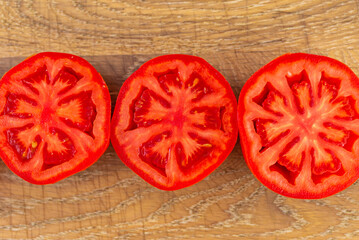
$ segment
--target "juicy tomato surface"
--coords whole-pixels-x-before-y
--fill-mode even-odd
[[[8,167],[19,176],[30,183],[39,184],[47,184],[56,182],[88,167],[96,161],[103,153],[109,144],[111,107],[109,91],[101,76],[88,62],[81,58],[70,54],[45,52],[32,56],[11,69],[0,79],[0,156]]]
[[[236,99],[229,84],[221,74],[204,60],[198,57],[185,55],[168,55],[154,58],[143,65],[126,80],[119,93],[113,116],[111,128],[111,141],[118,155],[123,162],[147,182],[160,189],[167,190],[174,190],[186,187],[200,181],[218,167],[230,153],[235,145],[238,133],[236,119]]]
[[[336,60],[327,57],[300,53],[284,55],[274,60],[255,73],[246,83],[240,93],[238,108],[238,122],[241,144],[244,157],[250,169],[259,180],[270,189],[278,193],[289,197],[311,199],[327,197],[346,188],[356,181],[359,176],[359,116],[358,111],[359,89],[359,79],[347,66]]]

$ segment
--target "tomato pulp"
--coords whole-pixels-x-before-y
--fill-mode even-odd
[[[283,195],[295,198],[322,198],[336,193],[346,188],[359,178],[359,116],[358,111],[359,89],[359,79],[347,66],[336,60],[327,57],[307,54],[298,53],[284,55],[274,60],[255,73],[245,84],[240,94],[238,108],[238,122],[241,144],[244,157],[249,167],[256,177],[265,185],[274,191]]]
[[[96,161],[103,153],[109,144],[111,107],[109,91],[100,74],[86,61],[80,57],[68,54],[46,52],[30,57],[13,68],[3,76],[0,82],[0,156],[8,167],[16,174],[30,183],[39,184],[47,184],[56,182],[88,167]]]
[[[222,163],[232,150],[235,144],[238,133],[236,121],[236,99],[230,86],[221,74],[204,60],[198,57],[183,55],[168,55],[158,57],[147,62],[136,71],[126,80],[119,93],[112,121],[111,134],[111,140],[114,147],[121,160],[137,174],[155,187],[166,190],[173,190],[186,187],[199,181],[208,175]]]

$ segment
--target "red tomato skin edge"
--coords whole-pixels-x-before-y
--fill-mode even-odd
[[[233,133],[235,136],[228,143],[228,148],[223,153],[223,159],[210,167],[195,179],[191,181],[183,183],[182,182],[174,185],[170,187],[159,184],[148,174],[141,170],[135,167],[128,158],[125,152],[121,150],[119,146],[120,144],[115,135],[114,131],[111,131],[111,142],[114,147],[115,151],[123,163],[139,176],[143,179],[148,183],[157,188],[161,190],[170,191],[178,190],[187,187],[191,186],[197,183],[202,180],[213,172],[216,168],[220,166],[229,155],[232,151],[237,141],[238,135],[238,130],[237,123],[236,114],[233,114],[232,123],[234,128]],[[228,84],[224,84],[233,101],[235,107],[237,103],[236,98],[231,87],[228,82],[221,73],[208,63],[208,62],[201,58],[196,56],[179,54],[171,54],[169,55],[164,55],[156,57],[146,62],[127,79],[122,86],[118,95],[114,112],[111,123],[111,129],[115,129],[115,126],[118,121],[119,116],[115,113],[119,112],[119,110],[122,104],[122,101],[129,87],[129,83],[139,75],[141,75],[141,73],[145,67],[152,64],[170,60],[174,58],[180,59],[185,62],[189,62],[194,59],[200,62],[208,68],[212,72],[213,72],[217,79],[222,82],[223,81]]]
[[[18,174],[21,178],[30,183],[38,185],[43,185],[52,184],[64,179],[86,169],[92,165],[101,157],[108,147],[110,142],[110,130],[111,104],[111,100],[108,88],[105,82],[102,77],[97,71],[89,62],[82,58],[78,56],[66,53],[52,52],[40,52],[42,53],[35,54],[25,59],[20,63],[12,68],[6,73],[4,75],[8,73],[17,72],[27,66],[31,66],[30,60],[34,60],[43,58],[44,56],[56,59],[65,58],[69,58],[78,63],[89,68],[94,77],[93,80],[96,82],[101,84],[103,89],[105,93],[108,92],[108,94],[104,94],[103,96],[108,106],[106,110],[106,122],[109,122],[105,129],[105,143],[102,148],[95,152],[85,161],[78,165],[70,171],[66,172],[62,172],[54,177],[43,181],[37,181],[32,178],[29,174]],[[7,157],[2,155],[1,151],[0,156],[3,161],[6,165],[12,172],[17,173],[17,169],[13,166]]]
[[[267,64],[262,67],[251,76],[244,85],[240,93],[237,108],[237,113],[239,136],[240,143],[243,155],[246,163],[253,175],[265,186],[276,193],[287,197],[299,199],[319,199],[327,197],[335,194],[347,188],[355,182],[359,176],[359,171],[356,177],[354,177],[344,185],[340,186],[332,186],[331,191],[321,193],[323,194],[313,195],[309,195],[303,192],[298,192],[294,194],[288,193],[277,187],[265,178],[261,176],[256,166],[251,164],[250,157],[248,152],[246,146],[250,145],[250,140],[246,138],[245,134],[244,127],[241,123],[243,123],[244,110],[241,105],[244,101],[245,94],[251,86],[255,83],[257,78],[264,72],[275,67],[277,63],[281,63],[288,62],[298,59],[309,58],[318,62],[323,59],[327,60],[335,65],[340,66],[347,72],[351,75],[351,80],[356,79],[358,80],[351,83],[359,87],[359,79],[351,69],[340,61],[324,56],[310,54],[304,53],[288,53],[283,55],[276,58]]]

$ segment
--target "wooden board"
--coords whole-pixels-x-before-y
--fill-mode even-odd
[[[21,0],[12,1],[0,0],[0,75],[25,58],[35,53],[45,51],[69,52],[84,57],[92,63],[103,76],[109,87],[114,107],[117,94],[124,80],[143,63],[151,58],[162,54],[173,53],[195,54],[206,59],[228,79],[237,97],[242,86],[249,76],[270,60],[287,52],[305,52],[330,56],[344,62],[359,75],[359,4],[357,0],[210,0],[206,1],[186,0],[129,0],[125,1],[103,0]],[[359,239],[359,182],[337,195],[321,200],[297,200],[280,196],[263,187],[248,170],[237,144],[231,155],[213,174],[194,186],[174,192],[166,192],[154,189],[121,163],[111,146],[98,162],[86,170],[53,185],[39,186],[29,184],[10,172],[0,160],[0,239],[82,239],[249,239],[295,239],[299,240],[316,239]]]
[[[105,0],[24,0],[8,1],[2,0],[0,6],[0,52],[3,57],[26,56],[43,51],[54,51],[69,52],[80,55],[90,55],[182,53],[202,54],[238,50],[243,51],[302,51],[309,52],[317,50],[326,51],[335,51],[339,49],[358,50],[359,34],[358,2],[354,0],[208,0],[132,0],[123,1]]]
[[[0,192],[0,238],[5,239],[221,239],[324,239],[331,237],[338,239],[354,239],[359,235],[359,184],[355,184],[340,194],[320,200],[301,200],[286,198],[270,191],[260,184],[249,171],[242,157],[238,143],[230,156],[215,172],[201,182],[189,188],[171,192],[161,191],[149,185],[125,166],[116,155],[111,145],[97,163],[86,170],[53,185],[38,186],[27,183],[9,171],[4,164],[0,162],[0,181],[2,185]],[[202,56],[223,74],[230,83],[237,97],[242,86],[248,77],[262,65],[278,55],[274,52],[237,52],[232,54],[208,54]],[[103,76],[109,87],[114,105],[119,90],[124,80],[143,63],[156,55],[125,55],[121,56],[85,56],[98,70]],[[2,74],[23,58],[0,59],[0,73]]]

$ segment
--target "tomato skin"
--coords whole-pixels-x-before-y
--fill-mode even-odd
[[[200,181],[212,172],[225,160],[232,150],[236,142],[237,138],[236,108],[236,99],[230,86],[223,76],[206,61],[198,57],[186,55],[175,54],[169,55],[160,56],[150,60],[144,64],[126,80],[120,90],[117,100],[111,124],[111,142],[117,154],[124,164],[132,170],[144,180],[153,186],[159,189],[168,191],[181,189],[192,185]],[[152,71],[164,72],[169,70],[168,63],[175,65],[178,63],[178,66],[196,64],[201,65],[201,68],[219,82],[226,92],[225,97],[229,99],[231,105],[235,106],[234,111],[227,115],[230,115],[230,124],[233,129],[228,134],[227,146],[215,160],[207,164],[202,164],[202,169],[194,174],[191,171],[187,173],[188,179],[182,179],[180,176],[175,179],[165,179],[154,171],[151,167],[145,166],[140,160],[129,157],[129,153],[125,151],[126,146],[123,142],[123,137],[124,127],[119,125],[120,120],[125,117],[121,112],[127,106],[123,103],[128,100],[129,91],[133,90],[131,84]],[[172,147],[172,152],[176,151]],[[196,175],[191,178],[191,174]],[[175,122],[174,124],[179,124]]]
[[[253,156],[253,146],[258,144],[258,139],[252,131],[249,132],[248,115],[252,111],[246,107],[249,103],[250,96],[248,94],[256,85],[260,80],[266,78],[270,79],[274,78],[277,72],[281,72],[290,71],[297,62],[305,62],[303,65],[308,68],[315,69],[315,66],[321,64],[326,66],[326,69],[337,69],[343,77],[343,79],[347,79],[352,88],[359,89],[359,79],[349,67],[342,63],[334,59],[328,57],[302,53],[295,53],[293,54],[285,54],[273,60],[261,68],[250,77],[244,85],[239,96],[237,114],[240,142],[244,158],[250,170],[259,181],[271,190],[277,193],[287,197],[302,199],[318,199],[330,196],[339,192],[345,189],[355,182],[359,177],[359,153],[355,152],[355,162],[350,168],[346,168],[339,181],[327,183],[325,178],[321,184],[320,182],[321,187],[316,188],[309,185],[303,184],[297,187],[287,184],[279,185],[283,180],[279,179],[277,175],[267,174],[263,171],[263,167],[259,163],[259,159]],[[310,163],[304,163],[309,169]],[[359,100],[359,95],[355,95],[356,99]],[[284,149],[279,149],[276,151],[281,151]],[[273,148],[271,146],[267,148]]]
[[[1,93],[5,92],[6,85],[12,81],[26,79],[29,75],[33,74],[33,70],[37,71],[35,65],[42,64],[49,70],[59,73],[62,68],[69,68],[76,67],[76,72],[90,82],[89,87],[95,89],[96,93],[100,93],[98,98],[90,100],[95,102],[96,113],[96,117],[93,123],[93,147],[90,143],[82,145],[83,150],[76,149],[75,155],[73,159],[69,159],[64,163],[55,163],[44,170],[38,166],[45,163],[46,159],[42,159],[41,154],[37,154],[34,158],[22,163],[17,158],[15,153],[11,153],[8,143],[2,139],[0,143],[0,156],[9,169],[17,175],[30,183],[40,185],[53,184],[89,167],[96,162],[105,151],[109,145],[110,131],[111,101],[108,88],[105,82],[101,76],[91,64],[81,57],[66,53],[50,52],[42,52],[29,57],[22,62],[12,68],[4,75],[0,81],[0,85]],[[56,121],[46,122],[46,120],[41,120],[42,125],[54,124],[54,127],[58,127]],[[51,111],[48,113],[42,113],[41,118],[46,119],[50,119]],[[77,153],[80,153],[88,156],[78,156]],[[1,108],[3,108],[3,101],[1,98]],[[48,89],[49,93],[55,89]],[[63,132],[60,128],[57,132]],[[74,139],[74,135],[69,137]],[[44,141],[39,141],[43,145]],[[80,146],[76,142],[75,146]],[[53,73],[49,71],[50,76]],[[39,98],[35,100],[41,101]],[[71,130],[66,133],[68,135]],[[89,153],[83,154],[85,152]]]

